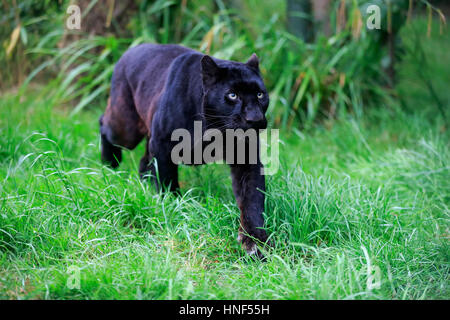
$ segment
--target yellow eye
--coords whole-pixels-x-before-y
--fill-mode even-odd
[[[228,98],[232,100],[236,100],[237,99],[237,95],[234,93],[232,92],[228,94]]]
[[[258,99],[262,99],[264,95],[262,92],[258,92],[260,93],[257,93],[257,97]]]

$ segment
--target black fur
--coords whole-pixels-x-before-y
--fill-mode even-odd
[[[102,143],[102,159],[115,168],[121,160],[121,151],[118,146],[132,149],[145,137],[147,141],[146,153],[140,162],[140,174],[144,177],[149,170],[157,185],[175,191],[179,189],[177,164],[171,162],[171,151],[176,142],[171,141],[172,132],[179,128],[185,128],[193,134],[194,121],[202,121],[203,130],[217,128],[221,130],[241,128],[245,130],[251,128],[262,129],[268,126],[264,115],[270,101],[259,71],[258,59],[255,54],[245,63],[215,59],[190,49],[176,45],[163,45],[143,44],[128,50],[117,63],[113,75],[109,103],[104,115],[100,119]],[[260,171],[262,167],[258,157],[257,164],[230,165],[233,189],[241,214],[240,240],[248,252],[256,252],[255,243],[259,241],[265,243],[268,237],[263,227],[264,194],[260,190],[265,191],[265,180]],[[228,97],[232,91],[238,98],[233,100]],[[157,160],[157,171],[154,163],[153,158]],[[263,93],[262,97],[257,97],[257,93]]]

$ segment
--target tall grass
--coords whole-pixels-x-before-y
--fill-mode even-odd
[[[69,110],[54,109],[45,93],[29,92],[22,102],[22,113],[16,113],[16,96],[2,97],[1,119],[0,186],[0,295],[4,298],[149,298],[153,299],[244,298],[343,298],[427,299],[448,297],[448,247],[450,159],[447,134],[442,135],[434,125],[418,116],[395,113],[381,125],[373,125],[371,118],[360,122],[344,121],[337,122],[332,130],[318,130],[306,140],[286,141],[281,148],[283,163],[277,175],[268,178],[265,218],[268,230],[276,244],[265,264],[249,260],[235,240],[240,213],[234,201],[226,168],[218,165],[181,169],[182,197],[159,193],[150,185],[139,180],[136,164],[143,151],[127,152],[120,172],[99,165],[96,120],[99,111],[85,111],[68,118]],[[380,268],[380,288],[367,287],[368,264]],[[80,289],[67,286],[71,267],[80,268]],[[378,140],[391,124],[390,135],[406,135],[405,141]],[[391,120],[404,117],[409,121]]]
[[[275,126],[284,128],[299,127],[309,127],[317,117],[333,118],[348,111],[360,116],[366,102],[384,101],[387,93],[380,88],[386,83],[382,69],[382,60],[386,55],[376,36],[361,25],[363,8],[358,2],[348,2],[346,6],[348,20],[339,22],[339,31],[329,38],[321,37],[313,44],[306,44],[286,31],[283,11],[268,12],[262,8],[255,16],[245,13],[260,5],[250,1],[242,5],[247,7],[243,13],[219,0],[215,2],[185,2],[159,1],[141,1],[137,12],[131,20],[128,31],[129,38],[101,35],[85,37],[67,44],[61,49],[58,44],[68,31],[64,29],[64,10],[50,11],[55,14],[59,13],[59,19],[52,18],[52,29],[28,46],[26,52],[28,57],[36,57],[37,61],[45,57],[44,61],[32,71],[24,83],[28,83],[44,70],[53,70],[57,77],[52,81],[58,89],[51,93],[62,103],[72,104],[74,113],[107,98],[113,66],[125,50],[142,42],[165,43],[178,43],[224,59],[244,61],[255,51],[260,57],[262,73],[270,93],[269,121]],[[336,21],[337,10],[343,10],[337,1],[331,13],[331,20]],[[385,3],[380,3],[385,13],[389,9]],[[277,0],[278,6],[282,8],[283,1]],[[20,32],[26,30],[23,24]]]

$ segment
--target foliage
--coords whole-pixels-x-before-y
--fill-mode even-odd
[[[37,47],[39,43],[42,43],[43,38],[48,38],[53,36],[56,30],[61,28],[62,22],[61,12],[64,12],[64,7],[62,3],[58,1],[46,0],[42,1],[28,0],[20,1],[2,1],[0,4],[0,37],[0,60],[2,67],[0,82],[0,90],[9,85],[17,85],[23,82],[27,74],[35,68],[45,57],[39,56],[30,56],[27,52],[28,49]],[[46,43],[47,46],[55,46],[56,42]]]
[[[97,120],[100,110],[83,111],[71,117],[68,110],[58,108],[46,92],[29,90],[21,99],[21,114],[16,111],[18,97],[12,94],[2,97],[0,115],[0,297],[18,299],[44,298],[49,299],[179,299],[414,299],[449,298],[449,250],[448,246],[450,159],[447,133],[441,133],[442,120],[430,121],[418,114],[406,114],[398,108],[371,111],[364,120],[344,119],[337,121],[332,129],[316,128],[306,137],[300,133],[290,140],[282,133],[281,170],[276,176],[268,177],[266,212],[267,227],[277,247],[267,254],[269,261],[262,263],[248,259],[235,240],[239,219],[239,211],[233,198],[228,171],[221,165],[181,168],[182,197],[158,193],[151,185],[139,179],[137,169],[143,146],[134,152],[126,152],[120,171],[114,171],[100,165]],[[380,267],[381,288],[368,289],[367,284],[367,266]],[[80,289],[71,289],[67,284],[70,266],[80,268]]]
[[[43,36],[35,38],[27,45],[26,56],[34,58],[30,61],[44,61],[25,79],[27,83],[44,70],[53,70],[58,89],[51,93],[63,103],[72,104],[74,113],[90,105],[104,105],[107,97],[114,64],[126,49],[143,42],[170,43],[176,42],[215,56],[219,58],[244,61],[255,51],[260,56],[262,72],[271,96],[269,112],[271,125],[279,127],[309,127],[317,117],[333,118],[340,114],[351,112],[360,117],[363,105],[370,101],[373,105],[386,99],[386,92],[381,89],[386,83],[382,62],[387,58],[378,32],[371,31],[362,26],[364,2],[350,1],[343,7],[347,12],[348,20],[338,21],[339,31],[329,38],[320,37],[314,44],[306,44],[285,31],[284,16],[278,12],[267,13],[261,9],[265,15],[246,15],[256,3],[250,0],[244,10],[226,5],[220,0],[215,2],[203,1],[196,2],[152,1],[138,1],[138,9],[128,26],[124,26],[130,34],[130,38],[119,38],[113,34],[83,37],[60,48],[61,40],[68,32],[64,27],[64,1],[55,6],[45,2],[40,6],[29,0],[19,10],[25,18],[18,18],[21,34],[28,34],[25,27],[40,22],[39,29]],[[392,8],[380,0],[384,23],[390,9],[398,16],[406,1],[395,1]],[[343,4],[337,1],[329,19],[336,21]],[[11,6],[9,18],[11,24],[14,10]],[[26,59],[18,55],[19,65]],[[51,20],[46,24],[42,21],[47,19]],[[36,13],[38,17],[28,18]]]

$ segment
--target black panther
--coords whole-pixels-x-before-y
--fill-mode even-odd
[[[102,146],[101,153],[102,160],[114,168],[118,166],[121,160],[121,148],[134,149],[142,139],[146,137],[146,152],[140,162],[139,172],[143,178],[149,171],[157,186],[174,191],[178,191],[178,164],[171,161],[171,150],[176,142],[170,140],[174,129],[184,128],[192,132],[195,121],[201,121],[203,130],[214,128],[222,131],[226,129],[264,129],[267,125],[265,115],[269,102],[269,97],[260,74],[258,57],[254,54],[244,63],[217,59],[185,47],[173,45],[142,44],[127,50],[117,63],[113,73],[109,99],[106,111],[99,119]],[[263,166],[258,156],[256,163],[230,164],[233,190],[241,215],[238,239],[249,254],[262,255],[256,244],[266,244],[268,238],[263,221],[265,179],[261,172]]]

